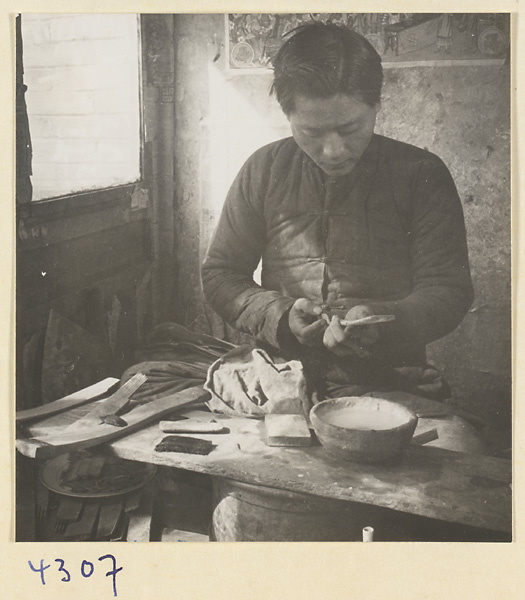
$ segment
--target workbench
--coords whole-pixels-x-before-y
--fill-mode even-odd
[[[229,428],[230,434],[194,434],[199,438],[211,440],[215,446],[208,456],[170,452],[158,453],[154,448],[165,435],[156,423],[106,445],[107,451],[121,458],[192,471],[230,480],[330,499],[359,503],[491,532],[495,540],[509,540],[512,532],[512,472],[510,460],[446,450],[440,448],[411,445],[402,460],[396,466],[365,465],[333,459],[315,439],[311,447],[303,448],[269,447],[265,441],[264,420],[213,414],[193,407],[176,414],[206,421],[215,420]],[[33,436],[81,417],[87,407],[79,407],[68,412],[46,418],[26,427]],[[27,455],[27,445],[17,444],[18,450]]]

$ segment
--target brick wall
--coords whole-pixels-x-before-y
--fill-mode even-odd
[[[33,199],[37,200],[85,190],[105,188],[138,180],[140,176],[140,135],[138,18],[131,14],[44,14],[23,14],[22,19],[24,54],[24,81],[28,88],[26,95],[33,148]]]

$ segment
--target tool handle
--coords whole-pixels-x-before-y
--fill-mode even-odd
[[[187,422],[178,420],[180,421],[160,421],[159,426],[161,430],[166,433],[226,433],[230,430],[219,423],[207,422]]]
[[[341,325],[345,327],[350,326],[377,324],[389,322],[395,320],[395,315],[372,315],[358,319],[356,319],[351,321],[343,320],[340,321]]]
[[[395,315],[371,315],[360,319],[350,320],[352,321],[341,319],[340,324],[344,327],[377,324],[389,322],[395,320]],[[330,315],[325,312],[321,313],[321,318],[325,320],[329,325],[331,321]]]

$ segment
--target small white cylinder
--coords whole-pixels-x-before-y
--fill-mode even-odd
[[[367,526],[362,529],[363,542],[371,542],[373,541],[374,531],[373,527]]]

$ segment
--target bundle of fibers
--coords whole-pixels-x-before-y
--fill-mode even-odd
[[[158,452],[178,452],[192,454],[208,455],[214,447],[214,445],[211,441],[199,438],[174,435],[170,435],[162,439],[160,443],[154,448]]]

